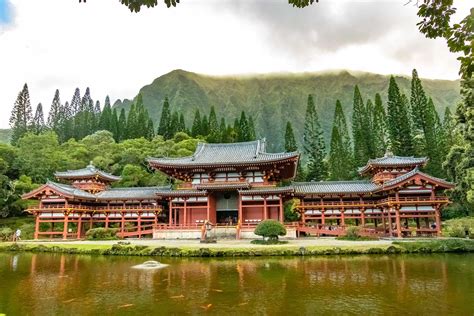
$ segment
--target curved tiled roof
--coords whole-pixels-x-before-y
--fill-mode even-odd
[[[416,175],[419,175],[434,182],[442,184],[446,186],[447,187],[452,187],[455,185],[454,184],[443,179],[432,176],[422,172],[416,167],[411,171],[398,177],[391,180],[385,182],[382,189],[388,188],[394,186],[403,182],[407,180]]]
[[[250,188],[250,184],[247,182],[212,182],[210,183],[203,183],[197,184],[196,183],[195,188],[199,190],[208,189],[217,189],[215,190],[224,189],[246,189]]]
[[[248,195],[269,194],[278,194],[291,193],[295,192],[293,186],[285,186],[281,187],[253,187],[252,189],[248,190],[238,190],[239,194],[242,195]]]
[[[265,150],[265,139],[253,141],[234,143],[199,143],[194,154],[190,156],[178,158],[149,158],[148,163],[164,166],[187,166],[228,165],[271,162],[299,157],[298,152],[286,153],[267,153]]]
[[[55,177],[59,179],[75,179],[88,178],[97,176],[109,181],[119,181],[121,178],[105,172],[97,168],[91,164],[82,169],[70,170],[62,172],[56,172]]]
[[[117,188],[113,188],[103,191],[96,193],[95,195],[97,199],[105,200],[112,199],[152,199],[157,197],[156,193],[163,192],[167,192],[171,191],[171,186],[165,186],[163,187],[139,187]]]
[[[373,192],[380,187],[372,182],[368,181],[322,181],[320,182],[305,182],[299,183],[295,182],[293,185],[296,194],[327,194],[350,193],[368,193]]]
[[[383,157],[374,159],[370,159],[367,164],[363,167],[359,168],[359,173],[363,174],[368,171],[373,167],[379,166],[380,167],[392,167],[415,166],[420,166],[426,164],[428,160],[426,157],[409,157],[395,156],[391,154],[387,154]]]

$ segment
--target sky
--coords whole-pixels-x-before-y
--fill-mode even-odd
[[[92,99],[103,101],[108,94],[112,100],[134,97],[140,88],[167,72],[178,69],[213,75],[289,72],[313,72],[337,69],[357,70],[385,74],[409,74],[416,67],[421,77],[437,79],[457,79],[459,66],[455,55],[450,53],[444,40],[426,39],[417,29],[417,8],[405,0],[325,0],[304,9],[293,8],[284,0],[181,0],[177,7],[168,9],[162,2],[155,8],[144,8],[138,13],[132,13],[117,0],[89,0],[85,3],[73,0],[0,0],[0,128],[7,128],[11,109],[20,90],[27,82],[33,109],[41,101],[47,115],[55,90],[59,89],[62,102],[70,101],[75,88],[79,87],[82,93],[90,86]],[[454,5],[458,8],[458,17],[468,15],[469,1],[457,0]]]

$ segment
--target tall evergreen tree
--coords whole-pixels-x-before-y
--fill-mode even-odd
[[[120,130],[118,116],[116,108],[115,107],[112,111],[112,113],[110,121],[110,130],[113,134],[115,141],[118,142],[120,141],[120,135],[121,131]],[[125,118],[125,113],[124,116]]]
[[[201,126],[202,126],[201,117],[199,109],[196,109],[194,116],[193,124],[192,125],[191,134],[193,137],[197,137],[198,135],[202,135]]]
[[[293,152],[297,151],[297,145],[292,126],[291,122],[288,121],[286,125],[285,136],[285,151],[288,152]]]
[[[179,130],[179,113],[176,111],[174,111],[171,116],[170,126],[169,127],[169,131],[170,135],[174,136]]]
[[[257,138],[256,134],[255,125],[253,118],[250,114],[248,122],[249,126],[249,140],[256,140]]]
[[[182,113],[180,113],[178,126],[177,131],[180,132],[187,132],[185,122],[184,114]]]
[[[354,89],[353,105],[352,124],[352,128],[354,147],[354,162],[356,166],[363,166],[368,161],[369,157],[367,150],[366,140],[365,138],[366,134],[365,130],[368,128],[366,118],[366,114],[364,102],[361,95],[360,91],[357,84]]]
[[[107,130],[112,132],[113,134],[112,125],[113,116],[112,109],[110,103],[109,97],[107,95],[104,105],[104,107],[100,115],[98,126],[99,130]]]
[[[208,142],[214,143],[219,142],[221,137],[220,132],[219,125],[215,111],[215,110],[214,106],[211,106],[209,117],[209,134],[207,138]]]
[[[60,98],[59,90],[57,89],[53,98],[52,105],[51,105],[48,117],[48,127],[55,131],[58,136],[60,133],[64,118],[64,109],[61,103]]]
[[[207,115],[203,115],[201,121],[201,130],[202,136],[208,136],[209,134],[209,123]]]
[[[137,120],[135,128],[136,133],[135,137],[148,137],[150,134],[148,130],[149,124],[149,115],[143,104],[143,102],[139,102],[137,101],[136,107],[135,109],[137,113]],[[169,138],[171,138],[170,134],[170,130],[168,127],[167,133],[169,134],[165,135]]]
[[[128,135],[128,127],[127,120],[124,107],[122,108],[119,115],[117,133],[117,141],[122,141],[126,139]]]
[[[154,135],[154,126],[153,121],[150,117],[149,119],[148,117],[147,130],[145,137],[146,138],[149,140],[153,139]]]
[[[71,110],[72,111],[71,115],[73,116],[82,111],[81,103],[81,99],[80,92],[79,88],[76,88],[70,104]]]
[[[327,168],[324,160],[326,152],[323,133],[312,95],[308,95],[308,99],[304,126],[303,145],[304,151],[308,158],[307,171],[307,180],[319,181],[325,179],[327,174]]]
[[[388,133],[393,152],[397,155],[406,156],[410,156],[414,155],[413,141],[411,132],[410,121],[408,114],[408,99],[400,93],[399,89],[394,77],[391,75],[389,86],[387,112],[387,117]]]
[[[14,145],[16,145],[19,139],[26,133],[30,130],[32,123],[33,116],[32,109],[30,101],[29,93],[27,84],[25,83],[22,90],[19,93],[12,110],[9,122],[12,130],[11,143]]]
[[[342,180],[346,179],[354,174],[354,168],[353,163],[351,142],[349,134],[346,120],[341,103],[337,99],[335,110],[331,139],[328,163],[329,178],[333,180]]]
[[[166,139],[170,139],[173,135],[171,135],[170,131],[170,127],[171,117],[169,101],[167,97],[165,97],[165,99],[163,103],[163,106],[158,129],[157,133],[162,136]]]
[[[227,131],[228,131],[224,116],[223,118],[222,116],[219,127],[219,136],[220,134],[219,142],[226,143],[228,142],[228,136]]]
[[[127,122],[126,135],[124,139],[133,139],[138,137],[138,131],[136,127],[137,127],[138,123],[138,114],[136,110],[136,105],[137,104],[133,103],[130,108],[129,113],[128,111]]]
[[[35,114],[33,120],[32,128],[34,133],[37,134],[39,134],[45,130],[46,128],[43,111],[42,105],[43,104],[39,103],[36,108]]]
[[[251,138],[250,132],[251,134],[249,123],[247,119],[246,115],[244,111],[242,111],[241,114],[239,122],[239,128],[238,141],[242,142],[245,141],[249,141]]]
[[[378,92],[375,96],[375,104],[373,113],[372,118],[373,116],[372,123],[372,139],[374,154],[375,157],[381,157],[385,154],[386,150],[386,139],[387,135],[386,126],[386,116],[381,97]]]

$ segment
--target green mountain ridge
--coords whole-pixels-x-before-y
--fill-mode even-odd
[[[143,87],[138,92],[142,94],[144,103],[154,121],[159,122],[164,98],[169,97],[171,111],[177,110],[184,113],[188,128],[192,124],[194,110],[198,108],[202,113],[208,114],[211,106],[215,106],[218,117],[225,116],[227,124],[232,123],[242,110],[254,117],[258,136],[267,138],[270,150],[279,150],[283,148],[284,127],[288,119],[293,124],[297,139],[301,142],[308,94],[313,94],[326,139],[329,140],[336,99],[341,100],[345,114],[350,118],[352,110],[353,89],[357,83],[366,102],[367,98],[373,98],[378,91],[386,103],[389,78],[390,76],[363,72],[351,72],[344,70],[314,73],[285,73],[232,76],[210,76],[179,70],[175,70],[157,78],[150,84]],[[432,98],[441,117],[446,106],[453,107],[460,100],[459,89],[459,81],[423,79],[423,83],[426,93]],[[400,89],[409,97],[411,78],[404,76],[396,76]],[[128,111],[133,100],[116,100],[114,107],[118,109],[124,108]]]

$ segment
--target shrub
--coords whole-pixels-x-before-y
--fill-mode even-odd
[[[7,241],[11,240],[13,235],[13,231],[12,229],[8,227],[3,227],[5,228],[0,228],[0,241]]]
[[[276,240],[278,239],[278,236],[282,236],[286,235],[286,229],[284,225],[279,222],[278,221],[269,219],[270,220],[265,220],[259,223],[254,232],[255,234],[263,237],[263,239]]]
[[[348,239],[358,239],[360,236],[359,231],[359,227],[353,226],[351,226],[346,229],[346,233],[345,237]]]
[[[86,232],[86,239],[91,240],[113,240],[118,239],[116,235],[118,231],[118,229],[112,228],[93,228],[95,229],[91,229]]]

